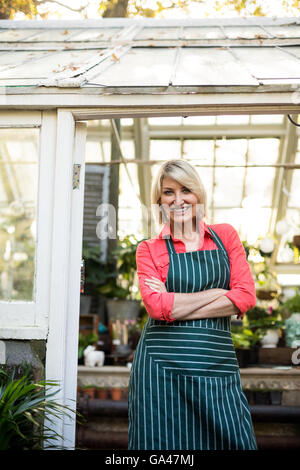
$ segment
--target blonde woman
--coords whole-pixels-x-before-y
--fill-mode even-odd
[[[130,376],[129,393],[129,449],[162,450],[257,450],[248,403],[241,387],[240,375],[231,335],[231,315],[241,316],[256,303],[254,283],[242,244],[235,229],[227,223],[211,225],[205,224],[206,210],[206,194],[197,170],[187,162],[180,160],[170,160],[162,165],[153,183],[152,190],[152,204],[158,204],[160,209],[159,216],[164,225],[159,235],[152,239],[142,241],[138,246],[136,258],[140,290],[143,301],[149,315],[136,350]]]

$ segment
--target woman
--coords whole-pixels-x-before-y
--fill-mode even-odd
[[[187,162],[180,160],[170,160],[161,166],[152,187],[152,204],[160,204],[160,223],[163,215],[166,222],[160,234],[152,239],[142,241],[138,246],[136,259],[141,295],[149,316],[144,328],[134,356],[129,383],[129,449],[186,450],[248,450],[257,448],[247,401],[241,387],[240,375],[230,331],[230,317],[237,314],[240,319],[247,310],[255,305],[256,300],[254,284],[246,258],[244,249],[234,228],[228,224],[207,225],[203,219],[206,215],[206,194],[196,169]]]

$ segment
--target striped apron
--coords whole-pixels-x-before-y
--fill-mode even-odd
[[[130,375],[128,404],[129,416],[129,438],[128,449],[137,450],[253,450],[257,449],[248,402],[242,390],[239,369],[231,336],[230,317],[168,322],[153,319],[149,317],[145,325],[135,353]],[[215,288],[229,289],[230,269],[228,254],[219,236],[209,227],[217,249],[175,253],[172,237],[166,240],[170,261],[168,275],[165,285],[168,292],[195,292]]]

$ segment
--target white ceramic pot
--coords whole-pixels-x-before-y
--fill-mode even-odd
[[[279,340],[279,333],[278,329],[268,329],[265,335],[261,340],[261,346],[264,348],[276,348]]]

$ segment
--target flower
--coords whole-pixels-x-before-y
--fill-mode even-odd
[[[260,250],[264,253],[272,253],[274,249],[275,245],[274,241],[270,238],[266,237],[267,238],[263,238],[260,242],[260,247],[259,245]]]
[[[267,312],[268,315],[272,315],[273,311],[273,307],[271,306],[269,306]]]

